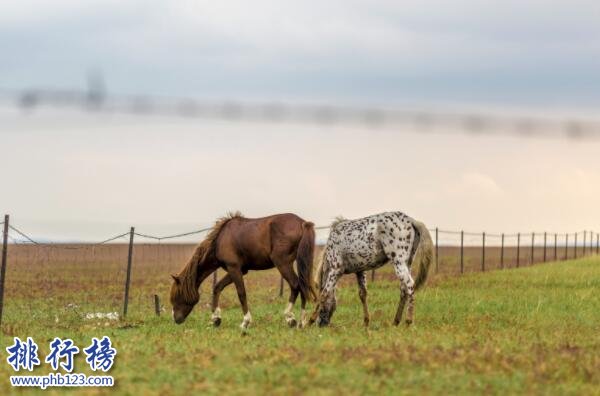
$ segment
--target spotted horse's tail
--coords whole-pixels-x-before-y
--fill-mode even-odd
[[[417,274],[415,280],[415,290],[418,290],[426,281],[431,264],[434,259],[434,245],[427,227],[422,223],[412,219],[412,224],[416,232],[416,236],[415,240],[417,244],[415,252],[412,258],[412,263],[417,264]]]

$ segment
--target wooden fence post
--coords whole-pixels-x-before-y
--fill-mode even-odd
[[[557,233],[555,233],[554,236],[554,261],[557,261]]]
[[[501,235],[501,244],[500,261],[501,269],[505,268],[504,267],[504,240],[505,236],[503,232]]]
[[[574,236],[574,258],[577,259],[577,247],[578,233],[576,232]]]
[[[439,268],[438,264],[439,250],[438,235],[439,231],[437,226],[435,229],[435,257],[436,273],[438,272]]]
[[[485,253],[486,235],[484,231],[482,234],[482,254],[481,269],[483,273],[485,270]]]
[[[5,277],[7,261],[8,243],[9,217],[9,215],[5,215],[4,219],[3,230],[2,260],[1,262],[0,277],[0,326],[2,322],[3,306],[3,302],[5,282]]]
[[[600,234],[597,234],[596,237],[596,253],[597,255],[600,254]]]
[[[154,300],[155,314],[158,316],[160,316],[160,307],[159,296],[155,294],[154,296]]]
[[[516,263],[516,267],[519,268],[520,264],[520,233],[517,233],[517,252]]]
[[[587,235],[587,231],[584,231],[583,238],[583,251],[582,256],[585,256],[586,252],[586,247]]]
[[[570,234],[566,233],[565,240],[565,254],[564,259],[567,260],[568,260],[568,249],[569,235]]]
[[[129,292],[131,276],[131,271],[133,254],[133,250],[134,234],[135,230],[134,227],[131,227],[130,232],[130,237],[128,255],[127,271],[126,275],[125,290],[124,300],[123,315],[124,318],[127,315],[128,307]]]
[[[464,231],[461,231],[461,236],[460,255],[460,269],[462,275],[464,272]]]
[[[544,236],[543,255],[543,262],[545,263],[547,260],[547,232],[544,232]]]
[[[535,237],[535,232],[532,232],[531,249],[530,256],[531,263],[529,264],[533,265],[534,263],[534,255]]]

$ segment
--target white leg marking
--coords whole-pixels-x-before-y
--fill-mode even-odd
[[[301,327],[305,327],[307,323],[308,317],[305,309],[302,309],[301,312],[301,320],[299,326]]]
[[[240,328],[244,331],[247,329],[252,321],[252,317],[250,313],[250,311],[249,311],[244,315],[242,325],[241,323]]]
[[[220,307],[217,307],[213,312],[211,316],[211,320],[221,319],[221,311]]]
[[[292,312],[293,306],[294,305],[290,302],[289,302],[285,310],[284,311],[284,315],[287,315]]]
[[[284,317],[287,323],[289,324],[293,322],[295,322],[295,316],[293,312],[293,305],[290,301],[284,311]]]

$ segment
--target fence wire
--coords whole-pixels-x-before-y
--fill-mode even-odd
[[[598,237],[600,234],[592,231],[581,231],[570,233],[533,232],[525,233],[498,233],[478,232],[459,230],[451,230],[436,228],[429,228],[428,231],[432,234],[436,234],[438,237],[446,235],[452,237],[445,240],[453,240],[453,237],[462,237],[463,243],[472,244],[477,244],[481,242],[481,238],[485,238],[486,241],[493,239],[497,240],[504,238],[504,240],[517,238],[519,242],[526,244],[529,240],[531,245],[539,245],[544,238],[547,243],[550,238],[564,238],[573,237],[572,242],[578,246],[592,246],[594,236]],[[99,242],[58,242],[47,239],[43,242],[37,241],[30,236],[11,224],[10,223],[9,228],[25,240],[19,241],[12,236],[12,240],[22,243],[30,243],[36,245],[52,245],[65,248],[65,245],[76,245],[78,244],[90,246],[105,244],[130,235],[129,231],[106,239]],[[188,236],[200,234],[210,231],[213,227],[207,227],[197,230],[162,236],[158,236],[135,231],[133,234],[140,237],[157,241],[161,241],[182,238]],[[315,230],[321,231],[330,229],[331,225],[314,226]]]
[[[49,246],[56,249],[73,250],[89,249],[97,246],[106,244],[114,241],[129,235],[129,233],[125,233],[114,236],[98,242],[56,242],[50,241],[40,242],[35,240],[31,237],[14,226],[9,224],[9,229],[18,234],[24,240],[19,240],[13,236],[7,235],[15,244],[30,244],[38,246]]]

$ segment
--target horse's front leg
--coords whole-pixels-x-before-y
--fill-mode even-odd
[[[213,290],[211,312],[212,310],[211,320],[212,324],[216,327],[220,326],[221,322],[221,311],[219,307],[219,298],[221,293],[225,287],[232,283],[233,280],[229,274],[227,274],[214,286]]]
[[[363,305],[364,325],[368,327],[370,320],[370,315],[368,310],[367,299],[367,279],[366,272],[362,271],[356,273],[356,276],[359,289],[359,297]]]
[[[248,307],[246,294],[245,287],[243,279],[243,275],[238,266],[228,266],[227,270],[234,284],[235,284],[238,296],[242,309],[244,315],[243,320],[240,327],[244,333],[249,326],[252,321],[252,317]]]

